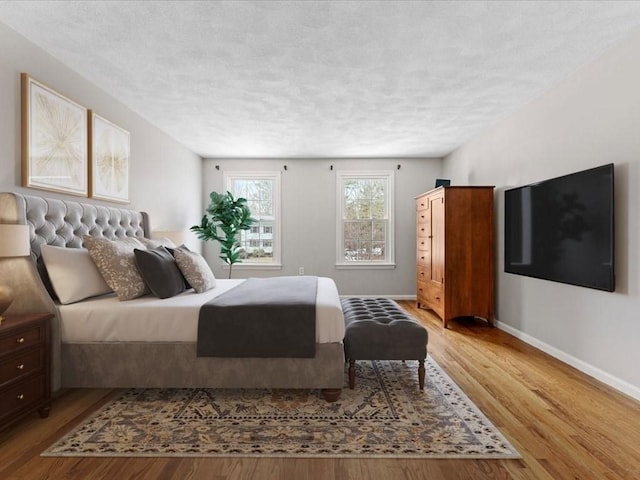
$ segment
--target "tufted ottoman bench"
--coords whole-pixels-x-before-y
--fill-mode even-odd
[[[428,339],[427,330],[403,310],[395,301],[384,298],[345,298],[341,300],[346,328],[344,343],[345,356],[349,363],[349,387],[353,390],[355,383],[355,360],[419,360],[418,376],[420,390],[424,389],[425,369],[424,364],[427,354],[426,348]]]

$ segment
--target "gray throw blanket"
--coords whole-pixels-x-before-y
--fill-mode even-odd
[[[197,350],[197,356],[234,357],[299,357],[310,358],[315,356],[316,330],[316,311],[317,277],[309,276],[291,277],[251,278],[221,295],[204,304],[200,310],[199,316]]]

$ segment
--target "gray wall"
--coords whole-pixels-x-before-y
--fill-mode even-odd
[[[148,211],[153,229],[172,230],[186,228],[199,219],[201,214],[201,193],[200,189],[201,159],[183,146],[51,56],[6,26],[0,25],[0,191],[16,191],[36,195],[77,200],[90,203],[108,203],[80,197],[70,197],[46,191],[21,187],[20,73],[24,72],[58,92],[99,114],[130,132],[131,136],[130,183],[130,204],[124,207]],[[192,240],[192,246],[199,247],[198,243]]]
[[[233,277],[281,275],[297,275],[299,267],[304,267],[306,274],[332,277],[336,282],[341,295],[387,295],[399,298],[415,296],[415,204],[414,197],[432,188],[442,169],[440,159],[374,159],[358,160],[336,159],[255,160],[245,159],[205,159],[203,170],[203,204],[208,205],[208,194],[212,191],[223,191],[223,171],[281,171],[282,219],[282,270],[233,270]],[[396,268],[391,270],[339,270],[335,268],[336,222],[336,170],[395,170],[395,228]],[[218,259],[218,244],[210,243],[205,246],[205,256],[218,277],[227,278],[227,272],[221,269],[222,260]]]
[[[490,183],[497,186],[496,202],[497,234],[497,316],[501,327],[590,374],[640,399],[640,285],[639,238],[640,224],[637,209],[640,202],[640,61],[640,33],[612,49],[521,110],[459,149],[444,160],[444,170],[455,182],[477,184]],[[616,249],[617,288],[614,294],[505,273],[503,267],[504,189],[577,171],[611,162],[615,163]]]

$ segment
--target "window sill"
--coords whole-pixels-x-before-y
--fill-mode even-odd
[[[335,269],[346,269],[344,270],[353,269],[381,269],[379,270],[388,269],[395,269],[396,265],[395,263],[357,263],[349,263],[348,264],[340,263],[335,265]]]
[[[282,265],[280,264],[271,263],[257,264],[237,263],[233,265],[233,270],[282,270]],[[225,264],[222,268],[225,270],[229,270],[229,265]]]

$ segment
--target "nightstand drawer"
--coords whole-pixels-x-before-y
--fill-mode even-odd
[[[16,350],[41,343],[44,338],[44,333],[42,325],[33,325],[33,326],[12,333],[0,339],[0,353],[3,354],[9,353]]]
[[[0,326],[0,431],[19,421],[24,417],[37,411],[42,418],[48,416],[51,405],[50,360],[50,322],[54,315],[47,313],[6,314]]]
[[[45,396],[45,379],[44,374],[20,383],[0,393],[0,416],[7,417],[12,413],[32,405],[38,404],[44,400]]]
[[[25,353],[0,361],[0,387],[11,381],[30,374],[33,372],[41,370],[44,366],[44,349],[34,349]]]

